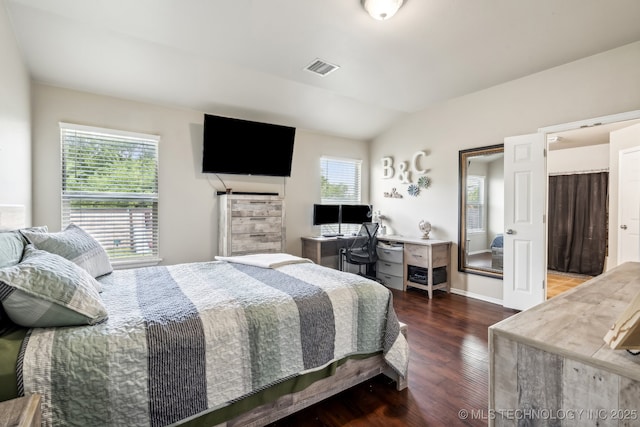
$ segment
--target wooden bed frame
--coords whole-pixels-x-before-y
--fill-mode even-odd
[[[336,373],[330,377],[318,381],[301,391],[283,396],[271,403],[260,406],[239,416],[218,425],[215,427],[262,427],[310,406],[381,374],[385,375],[394,380],[398,391],[406,389],[408,377],[401,378],[386,363],[382,355],[377,355],[366,359],[351,359],[336,369]],[[400,322],[400,331],[407,339],[407,325]]]

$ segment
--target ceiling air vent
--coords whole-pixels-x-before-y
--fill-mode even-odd
[[[320,59],[316,59],[311,63],[305,67],[305,70],[321,76],[325,76],[341,67],[329,63]]]

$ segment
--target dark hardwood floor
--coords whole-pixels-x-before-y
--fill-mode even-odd
[[[384,376],[380,376],[275,423],[272,427],[359,426],[416,426],[487,426],[487,419],[462,419],[459,415],[460,410],[488,412],[488,352],[487,343],[489,326],[516,313],[501,306],[435,290],[433,300],[428,300],[426,292],[412,288],[407,293],[393,290],[395,308],[399,319],[408,325],[408,333],[410,348],[409,381],[407,389],[397,392],[394,383]]]

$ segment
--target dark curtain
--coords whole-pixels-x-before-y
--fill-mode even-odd
[[[608,172],[549,176],[548,248],[548,268],[552,270],[595,276],[601,274],[603,270],[607,248],[607,223]]]

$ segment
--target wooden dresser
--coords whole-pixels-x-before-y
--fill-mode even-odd
[[[640,291],[640,262],[629,262],[616,267],[574,288],[491,326],[489,330],[489,426],[515,425],[602,426],[640,426],[640,356],[633,355],[624,350],[613,350],[604,341],[604,336],[632,300]]]
[[[218,251],[220,256],[231,256],[255,253],[284,252],[285,246],[285,216],[284,201],[282,197],[270,195],[223,194],[219,196],[219,244]]]

